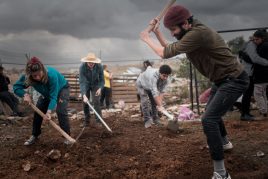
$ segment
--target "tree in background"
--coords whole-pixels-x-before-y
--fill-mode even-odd
[[[190,61],[185,58],[180,60],[178,71],[177,69],[176,74],[176,76],[180,78],[183,78],[190,79]],[[205,77],[197,70],[196,71],[196,76],[198,83],[198,89],[199,93],[202,92],[211,87],[211,82]],[[189,93],[189,89],[187,87],[186,91]],[[194,79],[194,72],[192,72],[193,77]],[[195,67],[193,66],[192,66],[193,68]],[[187,95],[189,96],[188,93]]]
[[[238,36],[240,37],[237,37],[227,42],[227,44],[231,50],[233,54],[237,55],[239,50],[241,50],[244,44],[245,44],[245,40],[244,40],[243,36]]]

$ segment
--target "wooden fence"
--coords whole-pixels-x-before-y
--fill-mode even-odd
[[[113,103],[117,103],[118,101],[122,100],[126,103],[138,103],[137,92],[135,85],[136,79],[137,79],[137,75],[119,75],[117,76],[113,76],[112,85],[112,99]],[[70,86],[70,100],[73,102],[77,101],[81,101],[80,91],[79,80],[79,74],[75,73],[65,73],[62,75],[64,75]]]
[[[121,75],[119,76],[114,76],[112,82],[112,98],[114,103],[116,103],[120,100],[122,100],[126,103],[138,103],[137,92],[137,90],[135,84],[137,79],[137,75]]]
[[[70,88],[70,99],[72,102],[77,101],[81,101],[82,98],[81,97],[80,93],[79,78],[79,74],[77,73],[63,73],[63,76],[64,74],[66,80],[68,81]]]

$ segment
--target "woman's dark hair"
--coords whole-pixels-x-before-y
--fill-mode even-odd
[[[159,72],[161,74],[165,74],[170,75],[172,72],[172,70],[170,66],[168,65],[162,65],[161,67],[160,65]]]
[[[262,40],[267,40],[268,38],[268,37],[266,29],[261,29],[257,30],[256,32],[254,32],[253,36],[259,38],[264,39]]]
[[[143,62],[143,65],[145,69],[149,66],[152,66],[152,63],[148,60],[147,60]]]
[[[27,63],[26,65],[25,72],[25,82],[26,86],[30,86],[34,84],[35,83],[37,82],[32,78],[32,73],[39,71],[43,71],[43,78],[41,79],[41,83],[42,83],[46,84],[48,81],[48,76],[46,68],[44,66],[40,60],[36,57],[32,57]]]

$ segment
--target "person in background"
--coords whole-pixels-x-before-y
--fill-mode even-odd
[[[33,57],[27,62],[25,70],[25,74],[21,75],[20,77],[13,86],[14,93],[18,96],[23,98],[26,103],[32,103],[32,99],[30,94],[26,93],[25,89],[31,86],[38,92],[42,95],[39,98],[36,105],[45,115],[43,119],[36,111],[34,114],[34,118],[32,126],[32,135],[23,145],[31,145],[35,143],[41,133],[41,127],[43,120],[47,120],[51,119],[51,115],[52,111],[56,109],[57,117],[58,115],[59,125],[66,133],[70,135],[70,130],[68,114],[67,109],[69,101],[69,87],[68,83],[62,74],[55,69],[51,67],[45,67],[38,57]],[[64,144],[69,145],[70,143],[68,140],[64,140]]]
[[[250,81],[248,89],[244,92],[242,99],[241,114],[240,119],[243,121],[250,121],[254,120],[254,116],[251,114],[250,113],[250,108],[251,98],[253,94],[254,88],[254,78],[253,74],[255,65],[268,66],[268,60],[259,56],[256,49],[256,45],[253,41],[253,37],[250,37],[249,41],[247,42],[239,53],[239,58],[240,58],[246,72],[248,73]]]
[[[10,80],[9,77],[4,74],[4,67],[0,66],[0,100],[6,103],[11,109],[13,111],[12,116],[18,116],[22,117],[23,115],[23,113],[21,112],[19,112],[18,105],[19,102],[17,98],[10,92],[9,93],[9,89],[8,85],[10,84]]]
[[[104,98],[105,100],[106,109],[109,109],[111,102],[111,87],[112,73],[108,71],[107,66],[108,65],[103,65],[104,83],[105,81],[104,86],[101,92],[100,105],[103,106],[104,106]]]
[[[160,112],[163,109],[162,104],[163,97],[168,83],[168,78],[172,71],[169,65],[162,65],[159,69],[155,69],[150,66],[148,66],[146,70],[142,73],[139,76],[136,82],[136,86],[141,100],[141,105],[144,121],[145,128],[149,128],[154,123],[158,125],[162,125],[161,124],[158,114],[157,107]],[[150,107],[149,104],[149,100],[150,102]]]
[[[84,103],[83,104],[85,118],[82,126],[84,127],[88,127],[89,126],[90,118],[90,111],[87,102],[89,102],[89,99],[93,99],[93,104],[94,108],[99,115],[102,116],[100,105],[100,101],[101,89],[103,88],[104,84],[104,79],[103,68],[101,64],[101,60],[93,53],[90,53],[85,57],[80,60],[83,62],[80,66],[79,71],[79,80],[80,88]],[[92,123],[95,127],[100,128],[103,126],[97,116],[96,114],[95,116],[96,120],[95,124],[93,121]]]
[[[153,66],[151,62],[149,60],[145,60],[143,63],[143,70],[141,71],[145,71],[147,68],[147,67],[151,66],[152,67]]]
[[[204,25],[198,20],[193,18],[193,16],[189,10],[184,7],[179,5],[175,5],[168,10],[164,18],[164,25],[177,40],[176,42],[169,44],[159,29],[158,22],[160,21],[156,18],[149,23],[153,27],[153,31],[144,30],[140,35],[141,39],[158,55],[162,58],[167,59],[173,57],[182,53],[186,53],[186,56],[202,75],[208,78],[214,83],[211,88],[211,94],[204,113],[202,117],[202,123],[205,135],[206,135],[210,153],[213,161],[214,172],[213,173],[213,179],[220,178],[229,179],[231,178],[225,167],[224,160],[224,149],[229,149],[233,148],[232,143],[228,140],[225,126],[222,117],[232,106],[236,100],[240,97],[247,88],[249,83],[249,79],[247,74],[243,69],[242,65],[231,52],[224,41],[217,32]],[[158,40],[158,43],[149,35],[152,31]]]
[[[264,66],[259,64],[255,64],[254,67],[254,97],[257,103],[260,112],[263,117],[267,117],[267,113],[268,111],[267,106],[268,104],[266,91],[267,93],[268,79],[268,66]],[[257,30],[253,35],[253,40],[254,42],[257,46],[257,53],[258,53],[260,57],[265,58],[268,62],[268,38],[266,30],[260,29],[262,30]]]

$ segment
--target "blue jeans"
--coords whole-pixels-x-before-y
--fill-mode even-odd
[[[226,136],[227,134],[224,123],[222,117],[232,106],[235,101],[241,96],[248,87],[249,83],[249,78],[246,72],[242,72],[237,78],[226,78],[219,82],[220,83],[213,84],[209,100],[207,104],[206,110],[202,117],[202,123],[204,132],[207,138],[207,142],[209,147],[210,153],[213,160],[223,160],[224,158],[222,138]]]
[[[58,118],[59,122],[59,126],[68,134],[70,135],[70,129],[68,115],[67,109],[69,101],[69,87],[64,87],[66,88],[62,88],[59,94],[58,98],[56,111]],[[32,131],[32,135],[36,136],[37,138],[41,133],[41,127],[43,119],[40,115],[35,112],[34,115],[33,126]],[[50,100],[41,96],[40,96],[37,102],[36,106],[44,113],[48,112],[47,111]]]

